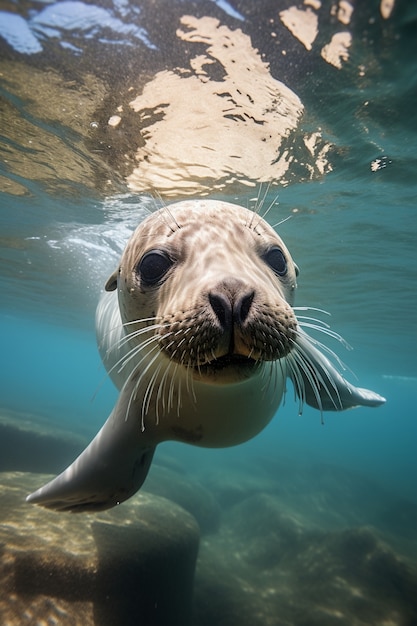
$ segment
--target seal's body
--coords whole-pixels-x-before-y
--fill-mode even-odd
[[[138,490],[146,477],[156,445],[165,440],[175,440],[206,447],[223,447],[235,445],[252,438],[269,423],[281,402],[287,377],[291,378],[301,405],[305,402],[321,410],[341,410],[358,405],[376,406],[385,400],[373,392],[353,387],[342,377],[301,328],[292,308],[298,270],[282,240],[258,214],[236,205],[218,201],[201,200],[177,203],[151,214],[134,232],[123,253],[119,267],[106,283],[106,291],[99,303],[96,321],[98,342],[104,364],[120,392],[118,401],[106,423],[85,451],[58,477],[28,497],[28,501],[58,510],[85,511],[109,508],[128,498]]]

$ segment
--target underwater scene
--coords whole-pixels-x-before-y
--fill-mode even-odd
[[[417,5],[409,0],[0,0],[0,249],[1,253],[0,362],[0,624],[4,626],[412,626],[417,624]]]

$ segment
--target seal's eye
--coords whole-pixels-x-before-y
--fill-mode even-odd
[[[165,251],[159,250],[153,250],[146,253],[139,262],[137,266],[136,271],[142,283],[147,286],[156,286],[163,278],[168,271],[172,266],[174,262]]]
[[[278,276],[284,276],[287,272],[287,263],[284,255],[282,251],[277,247],[273,247],[267,251],[263,257],[265,261]]]

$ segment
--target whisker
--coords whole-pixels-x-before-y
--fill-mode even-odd
[[[137,357],[141,352],[145,348],[146,348],[154,342],[158,342],[159,338],[157,335],[153,335],[153,336],[144,341],[140,345],[135,346],[119,359],[112,367],[109,371],[109,375],[116,367],[120,366],[117,372],[121,373],[128,363]],[[146,358],[147,354],[144,354],[137,365],[138,365]],[[135,365],[134,372],[136,368]]]
[[[256,229],[262,219],[262,217],[258,220],[256,226],[254,226],[254,220],[256,216],[259,216],[270,188],[271,183],[269,181],[264,192],[262,192],[262,187],[263,185],[261,181],[260,185],[259,190],[254,209],[253,208],[251,219],[248,225],[249,229],[254,230]]]
[[[352,346],[338,333],[332,330],[328,324],[322,320],[307,316],[297,315],[297,319],[299,327],[299,331],[303,331],[303,336],[311,343],[319,349],[323,351],[331,357],[339,366],[343,371],[348,371],[354,375],[338,355],[330,348],[314,337],[306,334],[302,329],[305,328],[309,328],[317,332],[320,332],[336,340],[343,345],[344,348],[348,350],[352,350]],[[302,310],[305,311],[317,311],[329,316],[331,314],[324,310],[311,307],[292,307],[296,311]]]
[[[273,225],[272,224],[272,228],[276,228],[287,221],[291,219],[292,219],[293,216],[291,215],[289,215],[285,218],[284,218],[278,222]]]
[[[283,359],[279,359],[279,365],[281,372],[281,378],[284,382],[284,400],[285,402],[287,373],[286,364],[285,358]],[[275,368],[275,388],[276,388],[278,381],[278,377],[277,368]]]
[[[141,421],[141,428],[142,432],[145,430],[144,425],[144,418],[148,413],[150,406],[151,401],[157,379],[162,366],[163,365],[159,364],[153,373],[145,391],[142,402]],[[159,424],[159,419],[160,418],[156,417],[156,424]]]
[[[168,396],[168,405],[169,409],[173,408],[174,406],[174,384],[178,381],[178,397],[180,394],[180,380],[179,378],[179,382],[176,375],[177,370],[179,366],[178,362],[175,361],[174,372],[174,376],[171,377]],[[178,413],[178,404],[177,407],[177,416],[179,416]]]
[[[260,210],[259,212],[259,219],[257,223],[252,230],[256,231],[256,229],[262,221],[262,220],[266,220],[266,217],[268,214],[277,203],[279,196],[279,194],[277,194],[267,208],[261,215]],[[283,220],[280,221],[277,225],[281,224],[282,223],[291,217],[292,216],[289,216]],[[265,201],[267,193],[269,192],[270,186],[270,184],[267,189],[267,192],[264,197],[263,202]],[[275,228],[275,226],[272,227]]]
[[[110,354],[112,351],[117,350],[128,344],[130,340],[136,339],[142,335],[164,327],[163,325],[155,325],[149,326],[145,328],[135,330],[130,333],[126,334],[121,337],[116,341],[107,349],[106,354]]]
[[[262,192],[263,183],[261,182],[260,184],[258,196],[255,206],[254,212],[256,215],[260,215],[271,186],[271,181],[268,181],[264,192]]]
[[[129,415],[131,406],[133,401],[137,400],[137,394],[141,383],[144,377],[148,371],[152,366],[159,355],[159,350],[158,345],[154,345],[148,353],[142,357],[133,370],[131,375],[136,376],[140,370],[140,365],[150,354],[156,350],[156,354],[152,357],[150,361],[146,366],[143,371],[141,371],[131,393],[128,404],[126,412],[125,420],[127,420]],[[143,397],[142,402],[142,406],[141,415],[142,413],[141,425],[142,433],[144,430],[144,420],[145,414],[144,412],[145,400]],[[145,396],[149,386],[149,382],[146,389]]]
[[[113,333],[126,327],[130,325],[137,324],[141,324],[147,322],[153,322],[158,319],[162,318],[152,317],[150,318],[145,318],[136,320],[129,322],[123,323],[119,323],[115,326],[110,328],[103,334],[103,338],[107,337]],[[161,328],[164,326],[160,324],[151,324],[142,329],[138,330],[134,332],[145,332],[154,329]],[[128,339],[131,336],[128,334],[122,336],[114,346],[117,346],[117,343],[124,340],[127,335]],[[104,343],[102,339],[100,344]],[[110,351],[113,347],[111,345]]]
[[[264,399],[272,383],[273,385],[273,391],[276,392],[278,379],[277,372],[278,363],[275,361],[263,362],[264,366],[262,369],[261,375],[264,380],[266,377],[266,382],[261,389],[263,397]],[[272,404],[274,400],[273,394],[271,394],[270,403]],[[279,365],[282,367],[281,361],[279,359]]]
[[[173,233],[180,229],[181,225],[178,223],[168,205],[164,201],[161,195],[158,190],[153,190],[153,192],[157,197],[162,205],[158,209],[160,212],[160,217],[168,227],[172,233]],[[167,214],[169,219],[165,219]]]
[[[340,334],[334,331],[327,325],[321,325],[309,323],[310,322],[299,321],[299,326],[303,328],[309,328],[322,333],[340,342],[346,349],[351,350],[352,348],[343,338]],[[311,338],[313,342],[318,341],[313,338]]]
[[[162,412],[165,413],[167,405],[165,401],[165,397],[166,383],[168,376],[170,370],[173,362],[169,360],[166,366],[165,371],[161,379],[159,386],[156,400],[157,414],[157,423],[159,423],[159,404],[163,405],[162,406]]]
[[[351,371],[339,356],[339,355],[330,348],[325,344],[321,342],[317,339],[308,335],[299,328],[297,332],[302,332],[302,336],[310,343],[333,359],[337,364],[343,371],[347,371],[354,376],[356,375]],[[344,341],[342,337],[336,337],[342,344],[347,349],[352,350],[351,346]]]
[[[326,377],[326,381],[310,357],[299,344],[295,343],[295,348],[292,353],[305,374],[311,386],[321,413],[321,418],[323,423],[323,409],[320,394],[320,387],[321,385],[331,400],[336,410],[341,410],[343,407],[342,401],[336,384],[329,372],[323,367],[323,371]],[[334,395],[330,392],[329,383],[334,393]],[[310,337],[306,335],[306,340],[309,341]],[[335,395],[337,402],[337,404],[334,398]]]
[[[136,357],[137,354],[146,347],[159,338],[156,334],[144,342],[131,348],[128,352],[124,354],[113,364],[111,368],[107,369],[102,379],[97,386],[97,387],[92,396],[91,401],[94,401],[107,378],[111,377],[111,374],[115,371],[120,374],[129,362]],[[147,328],[136,331],[128,336],[124,336],[110,347],[106,350],[104,360],[109,359],[111,353],[122,348],[127,343],[127,339],[135,338],[144,332],[153,328],[149,327]]]
[[[164,201],[159,191],[158,190],[153,188],[151,193],[149,194],[153,202],[154,208],[154,213],[161,209],[163,207],[164,207],[166,203]],[[160,204],[156,203],[156,199],[158,199]]]
[[[151,321],[154,321],[158,319],[163,319],[159,316],[152,316],[154,317],[136,319],[131,321],[122,323],[122,326],[125,327],[135,324],[139,324]]]
[[[313,317],[300,315],[297,315],[297,319],[301,326],[301,321],[305,322],[304,321],[304,320],[315,323],[326,328],[330,328],[330,325],[323,321]]]
[[[297,350],[293,351],[292,355],[294,359],[294,365],[300,369],[304,374],[312,390],[321,414],[323,410],[320,393],[320,383],[322,383],[324,388],[328,393],[328,388],[319,373],[315,368],[309,357],[297,345]],[[306,401],[306,393],[304,381],[302,379],[302,386],[304,394],[303,401],[304,405]]]
[[[159,212],[159,216],[162,221],[166,224],[172,233],[181,228],[181,227],[176,220],[173,214],[164,200],[161,194],[158,190],[153,188],[151,193],[148,194],[151,199],[152,199],[155,210],[153,212],[149,211],[149,213],[154,214]],[[158,205],[156,199],[160,200]],[[169,219],[166,219],[166,214],[168,215]],[[171,225],[174,224],[174,226]]]
[[[331,313],[323,309],[314,307],[302,306],[294,306],[292,307],[294,311],[314,311],[322,313],[328,316],[331,316]]]
[[[177,418],[181,417],[180,416],[180,411],[182,404],[182,377],[178,377],[177,396]]]
[[[298,397],[299,401],[299,407],[298,409],[299,415],[302,415],[303,407],[306,401],[305,387],[304,380],[300,372],[300,369],[293,355],[290,353],[285,357],[286,361],[291,373],[291,379],[294,385],[295,399]]]

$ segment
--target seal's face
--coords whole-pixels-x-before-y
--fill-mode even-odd
[[[118,286],[120,313],[133,340],[158,349],[161,355],[192,372],[194,378],[206,382],[227,383],[248,378],[261,362],[277,360],[289,354],[295,339],[297,322],[291,306],[296,286],[296,268],[286,247],[274,230],[258,215],[237,205],[194,200],[177,203],[152,214],[136,230],[126,248],[118,272],[109,279],[106,288],[112,290]]]

